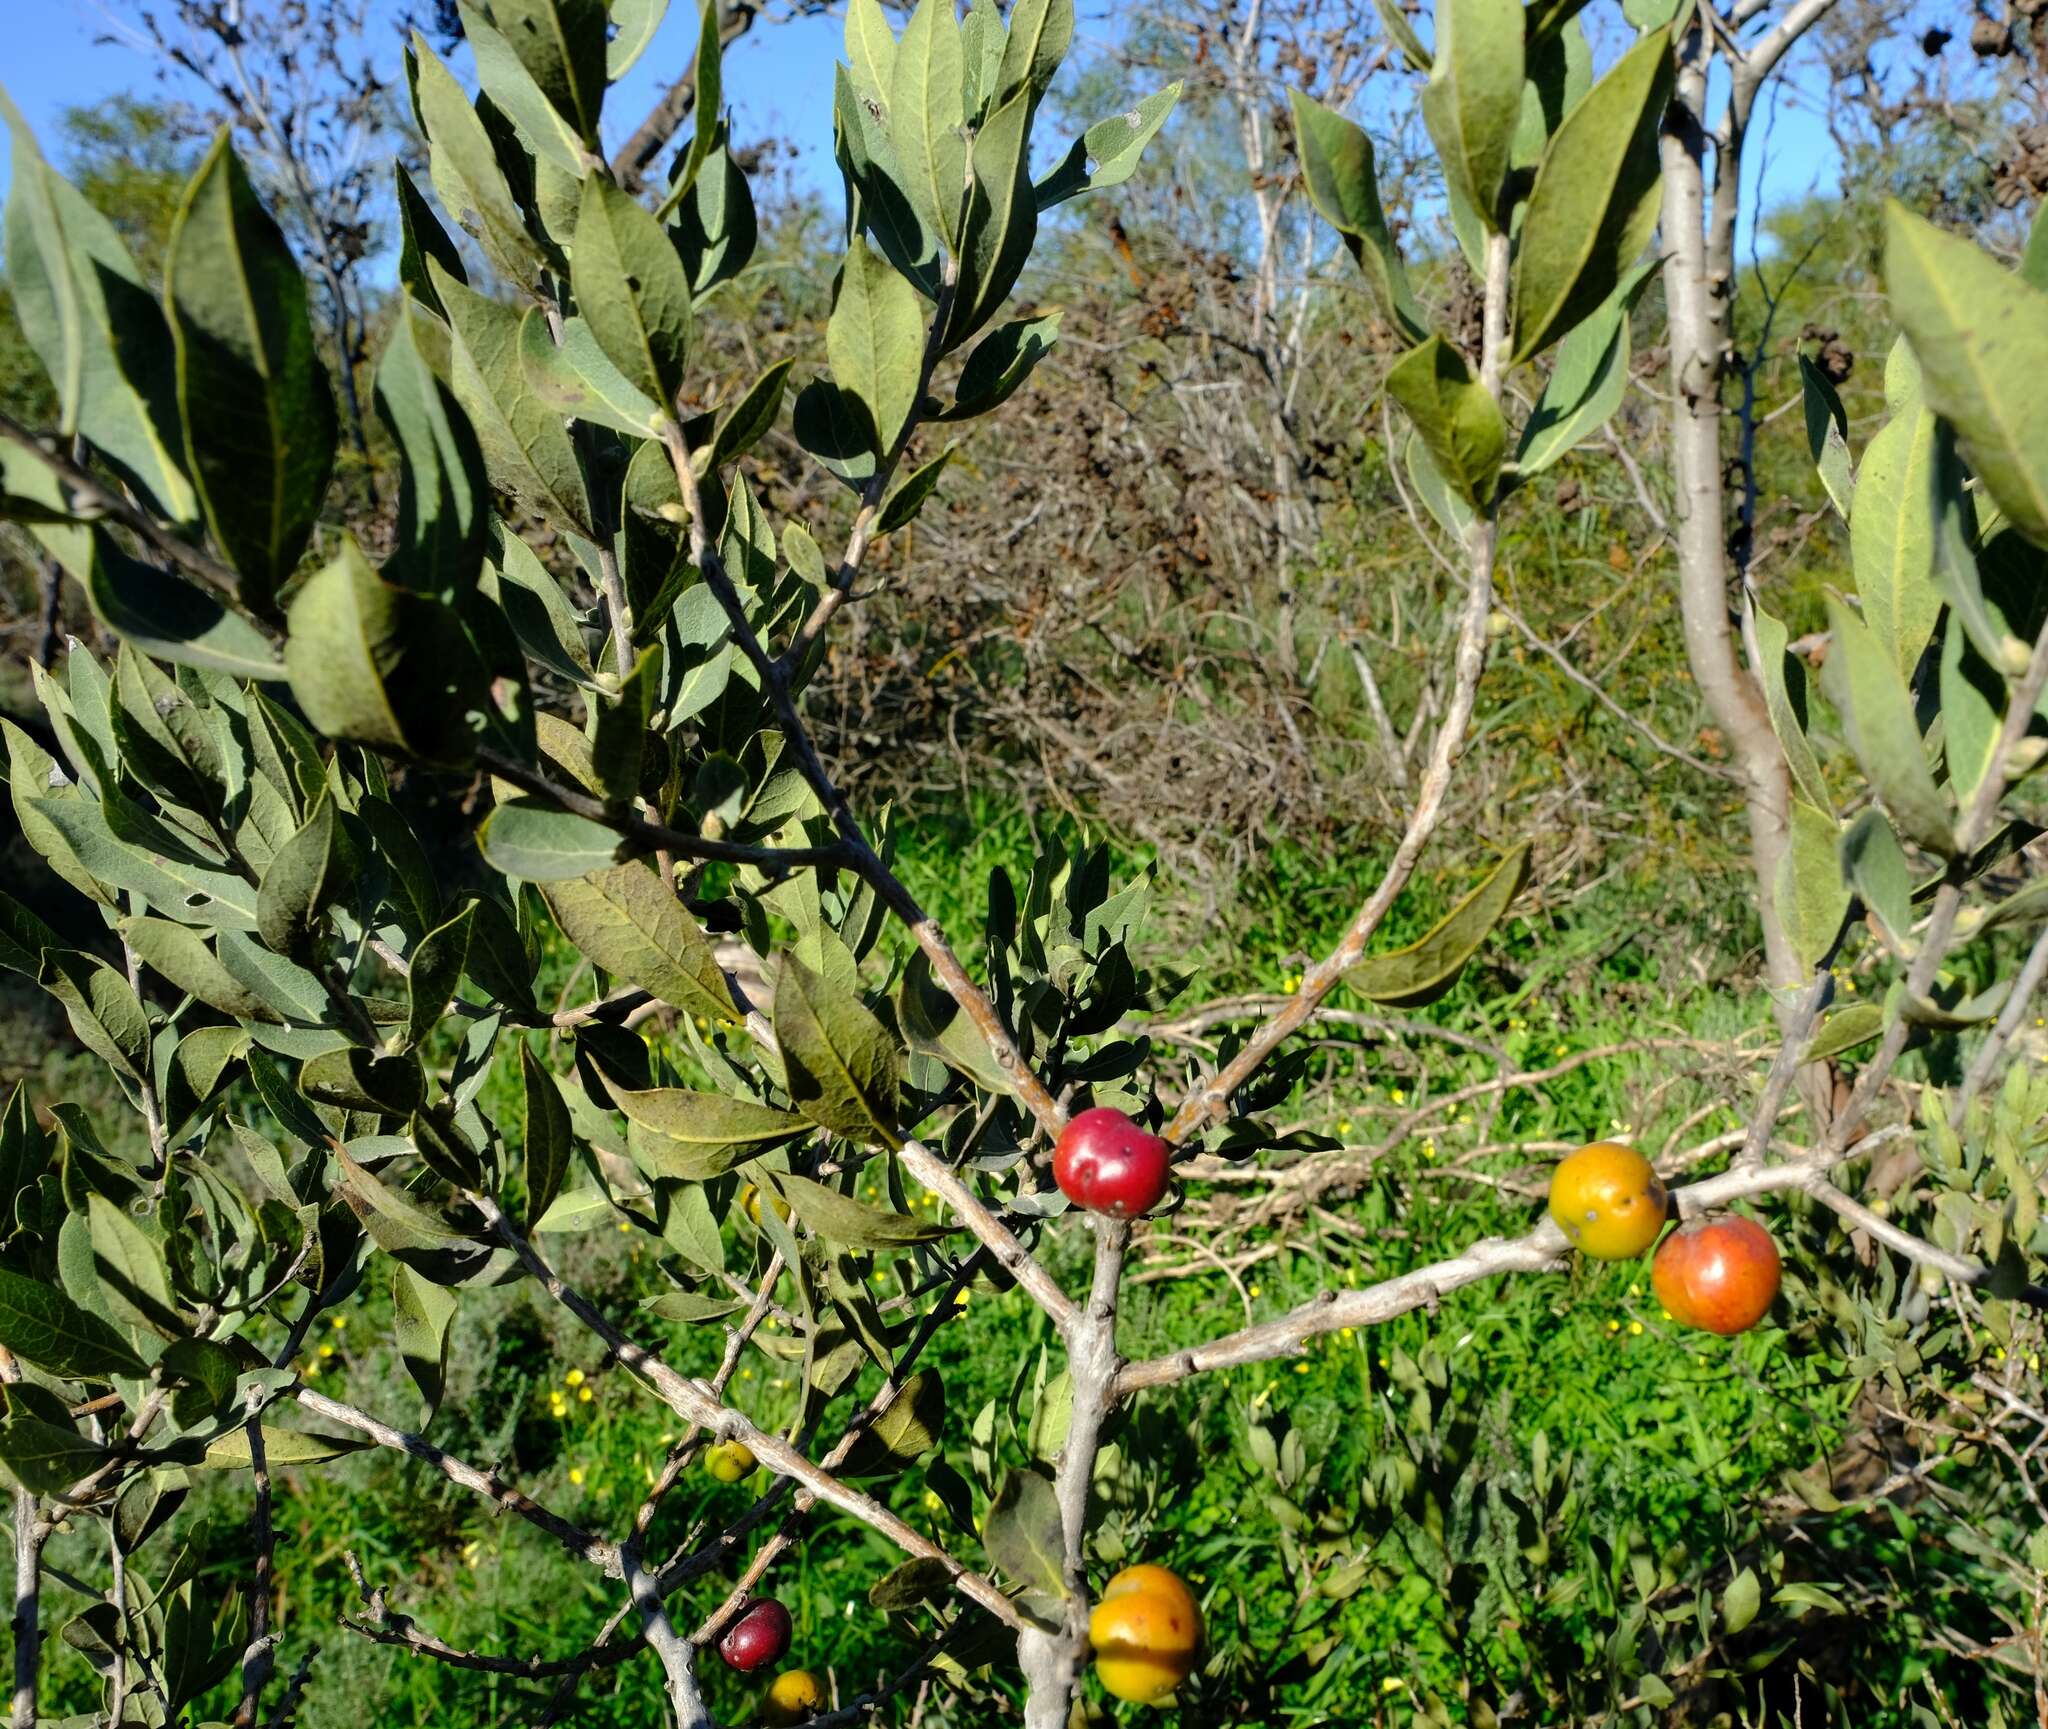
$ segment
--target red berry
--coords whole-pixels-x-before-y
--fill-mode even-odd
[[[750,1673],[779,1662],[789,1650],[792,1636],[792,1620],[785,1607],[772,1598],[754,1598],[745,1605],[720,1638],[718,1649],[726,1665],[742,1673]]]
[[[1172,1149],[1166,1141],[1141,1129],[1118,1109],[1097,1106],[1073,1116],[1060,1136],[1054,1155],[1054,1173],[1060,1189],[1076,1206],[1122,1219],[1145,1214],[1158,1204],[1167,1186]]]
[[[1743,1332],[1762,1319],[1779,1292],[1780,1255],[1769,1234],[1747,1217],[1731,1216],[1688,1226],[1664,1239],[1652,1263],[1652,1285],[1660,1301],[1676,1322],[1726,1336]]]

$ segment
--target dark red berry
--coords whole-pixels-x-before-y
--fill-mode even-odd
[[[1118,1109],[1097,1106],[1073,1116],[1061,1135],[1054,1153],[1054,1173],[1061,1191],[1078,1207],[1120,1218],[1133,1218],[1151,1211],[1166,1191],[1172,1150],[1166,1141],[1142,1129]]]
[[[784,1606],[772,1598],[754,1598],[747,1603],[720,1638],[718,1647],[721,1656],[728,1666],[742,1673],[750,1673],[779,1662],[789,1650],[792,1636],[791,1617]]]

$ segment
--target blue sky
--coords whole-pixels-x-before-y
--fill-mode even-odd
[[[841,16],[837,12],[760,25],[729,52],[725,82],[739,140],[779,137],[797,146],[792,176],[837,198],[837,181],[830,155],[833,67],[841,51]],[[140,52],[94,39],[107,33],[107,16],[132,12],[132,0],[0,0],[6,19],[6,49],[0,56],[0,80],[47,144],[64,109],[131,91],[145,95],[155,88],[152,65]],[[1745,214],[1755,211],[1759,177],[1764,205],[1830,188],[1836,179],[1836,159],[1811,86],[1795,74],[1772,82],[1773,125],[1753,127]],[[607,144],[622,143],[668,81],[688,62],[697,24],[694,0],[675,0],[654,44],[606,101]],[[1117,0],[1082,0],[1081,47],[1105,44],[1116,33]],[[1612,59],[1621,44],[1620,19],[1605,20],[1605,6],[1590,12],[1600,64]],[[397,76],[399,44],[393,31],[387,70]],[[4,198],[8,174],[6,152],[0,149],[0,198]],[[397,0],[376,0],[389,18],[403,9]]]

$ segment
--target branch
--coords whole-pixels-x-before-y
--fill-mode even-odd
[[[1547,657],[1572,681],[1586,691],[1608,712],[1640,735],[1658,751],[1707,776],[1726,781],[1736,781],[1741,778],[1727,767],[1704,760],[1667,741],[1649,725],[1620,706],[1599,683],[1579,670],[1553,645],[1533,631],[1519,613],[1502,598],[1496,597],[1494,605],[1513,625],[1529,644]]]
[[[124,526],[162,556],[231,599],[239,598],[240,578],[228,567],[162,525],[153,517],[106,488],[85,469],[59,452],[50,450],[25,426],[0,410],[0,437],[32,454],[70,492],[69,504],[79,521],[108,520]]]
[[[897,1154],[902,1167],[947,1204],[996,1260],[1052,1318],[1063,1334],[1071,1338],[1078,1316],[1074,1304],[1053,1278],[1006,1225],[978,1199],[952,1168],[920,1143],[909,1140]]]
[[[838,830],[851,866],[874,888],[879,898],[910,930],[929,961],[935,978],[972,1022],[999,1067],[1049,1137],[1057,1137],[1066,1113],[1025,1061],[992,1002],[971,979],[938,925],[868,843],[845,797],[831,779],[796,708],[786,664],[769,657],[706,530],[700,490],[679,425],[670,420],[662,434],[688,515],[692,558],[726,612],[734,636],[770,696],[782,732],[795,754],[799,770]]]
[[[575,814],[614,830],[649,847],[708,861],[750,864],[771,870],[824,866],[848,867],[857,864],[846,845],[835,844],[819,847],[759,847],[703,837],[654,822],[610,805],[586,791],[557,782],[540,770],[493,751],[478,751],[476,761],[492,775]]]
[[[1196,1374],[1299,1354],[1311,1338],[1345,1327],[1373,1326],[1422,1307],[1433,1307],[1451,1291],[1502,1273],[1555,1271],[1567,1264],[1568,1243],[1561,1230],[1548,1217],[1521,1238],[1487,1238],[1454,1257],[1359,1290],[1327,1290],[1285,1315],[1200,1346],[1127,1366],[1118,1376],[1115,1391],[1119,1398],[1150,1388],[1173,1385]],[[1868,1228],[1884,1224],[1828,1182],[1825,1160],[1805,1159],[1796,1162],[1731,1171],[1672,1192],[1675,1214],[1689,1219],[1730,1201],[1775,1192],[1803,1192]],[[1982,1285],[1994,1272],[1978,1262],[1950,1256],[1891,1226],[1876,1233],[1910,1259],[1937,1267],[1959,1282]],[[2027,1299],[2048,1307],[2048,1291]]]
[[[12,1729],[36,1729],[38,1684],[41,1652],[39,1602],[42,1547],[49,1530],[41,1521],[36,1497],[26,1489],[17,1489],[14,1499],[15,1603],[13,1619],[14,1647],[14,1685],[11,1719]]]
[[[1032,1626],[1019,1637],[1019,1655],[1027,1680],[1026,1729],[1065,1729],[1072,1709],[1074,1688],[1088,1650],[1088,1600],[1084,1558],[1089,1494],[1103,1425],[1115,1397],[1117,1375],[1116,1326],[1120,1282],[1129,1241],[1128,1224],[1105,1216],[1093,1219],[1096,1242],[1090,1300],[1068,1339],[1068,1370],[1072,1392],[1071,1418],[1056,1470],[1055,1493],[1063,1530],[1063,1567],[1066,1589],[1066,1626],[1061,1634]]]
[[[232,1721],[234,1729],[256,1729],[260,1714],[262,1693],[274,1669],[275,1636],[269,1630],[274,1561],[271,1483],[260,1419],[262,1394],[253,1387],[247,1399],[248,1415],[244,1426],[249,1445],[254,1485],[252,1524],[256,1550],[250,1607],[250,1638],[241,1657],[242,1698]]]
[[[482,1471],[418,1436],[402,1431],[358,1409],[322,1395],[301,1384],[290,1388],[285,1396],[295,1398],[305,1411],[361,1433],[380,1445],[426,1463],[454,1483],[489,1500],[501,1510],[513,1512],[560,1543],[566,1551],[614,1578],[623,1577],[618,1548],[554,1513],[500,1479],[495,1470]]]
[[[776,1435],[766,1434],[740,1413],[725,1406],[703,1382],[688,1379],[629,1338],[549,1268],[528,1239],[519,1234],[492,1198],[471,1192],[468,1198],[549,1294],[601,1340],[624,1366],[640,1377],[675,1414],[710,1431],[721,1440],[744,1443],[764,1467],[810,1491],[814,1497],[883,1535],[910,1556],[941,1562],[957,1588],[1014,1629],[1022,1626],[1022,1616],[1007,1596],[986,1577],[968,1569],[870,1497],[841,1483]]]
[[[1492,507],[1466,533],[1467,591],[1455,652],[1452,696],[1436,734],[1412,814],[1387,870],[1331,954],[1306,972],[1297,995],[1265,1021],[1235,1058],[1185,1097],[1164,1132],[1168,1142],[1180,1143],[1223,1112],[1231,1095],[1257,1072],[1278,1046],[1309,1021],[1346,972],[1364,957],[1365,947],[1408,882],[1440,822],[1452,775],[1464,747],[1485,658],[1486,623],[1492,602],[1496,525]],[[1498,401],[1506,359],[1506,329],[1509,277],[1506,236],[1489,236],[1481,382]]]
[[[666,1677],[671,1706],[677,1717],[678,1729],[716,1729],[698,1686],[696,1674],[696,1647],[677,1633],[653,1579],[640,1564],[637,1553],[630,1543],[624,1552],[626,1579],[635,1605],[642,1616],[645,1642],[656,1654]]]

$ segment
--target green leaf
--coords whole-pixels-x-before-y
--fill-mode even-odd
[[[926,1556],[912,1558],[898,1565],[870,1587],[867,1599],[870,1606],[888,1612],[904,1612],[926,1605],[941,1605],[949,1599],[952,1591],[953,1570],[939,1557]]]
[[[915,1464],[939,1449],[945,1431],[946,1403],[942,1376],[937,1369],[914,1372],[858,1439],[842,1467],[843,1475],[854,1479],[893,1474]]]
[[[1847,412],[1832,381],[1803,352],[1799,357],[1805,420],[1810,455],[1832,503],[1844,519],[1851,517],[1854,495],[1854,479],[1847,437]]]
[[[447,328],[421,314],[409,301],[401,304],[375,378],[375,404],[398,444],[402,459],[397,546],[385,569],[386,577],[406,587],[452,599],[473,589],[481,565],[491,513],[486,470],[475,433],[443,378],[451,372],[452,358]]]
[[[482,672],[454,614],[439,602],[383,581],[368,565],[355,541],[345,538],[333,560],[301,585],[289,608],[285,666],[292,690],[312,727],[326,736],[450,764],[465,762],[476,748],[471,721],[486,700]]]
[[[879,1141],[893,1148],[897,1143],[898,1090],[901,1082],[901,1053],[893,1037],[851,991],[820,976],[793,955],[783,955],[777,968],[772,1017],[775,1037],[786,1066],[792,1100],[800,1111],[823,1127],[863,1142]]]
[[[661,1088],[637,1091],[614,1088],[611,1096],[632,1127],[628,1145],[638,1165],[652,1178],[703,1181],[814,1130],[806,1118],[750,1100],[678,1088]]]
[[[968,419],[991,411],[1015,394],[1056,341],[1062,315],[1058,309],[1037,316],[1012,321],[995,328],[976,345],[963,366],[955,386],[955,403],[939,417],[948,420]]]
[[[870,1205],[829,1186],[790,1173],[763,1170],[760,1180],[784,1197],[796,1219],[823,1240],[839,1247],[858,1249],[885,1249],[939,1240],[960,1228],[917,1219]]]
[[[187,1337],[172,1341],[158,1361],[162,1374],[184,1381],[173,1398],[173,1416],[182,1428],[193,1428],[224,1416],[235,1391],[239,1366],[234,1353],[228,1347],[210,1339]]]
[[[1541,352],[1604,303],[1649,242],[1658,217],[1659,168],[1658,133],[1674,77],[1669,31],[1645,35],[1566,115],[1543,154],[1523,221],[1514,282],[1514,360],[1523,362]]]
[[[274,647],[260,629],[205,590],[127,555],[102,527],[91,530],[87,590],[93,610],[108,627],[134,647],[159,659],[245,679],[281,680],[286,674]]]
[[[453,388],[474,429],[492,482],[558,528],[596,539],[588,492],[571,437],[559,414],[533,391],[521,359],[520,311],[472,291],[429,262],[429,273],[449,315],[452,330]]]
[[[887,107],[893,82],[897,40],[878,0],[849,0],[844,26],[844,45],[854,81],[864,99],[883,109]]]
[[[1483,512],[1491,509],[1496,482],[1505,453],[1506,429],[1496,402],[1472,376],[1462,353],[1434,334],[1395,363],[1386,376],[1386,389],[1407,413],[1438,469],[1467,501]]]
[[[143,1377],[148,1370],[129,1344],[112,1326],[81,1309],[57,1285],[0,1268],[0,1344],[35,1366],[67,1379],[104,1379],[112,1376]]]
[[[605,353],[633,385],[670,415],[686,374],[693,321],[693,295],[682,262],[661,224],[638,202],[601,175],[592,175],[584,181],[572,255],[572,283],[579,311]]]
[[[993,109],[1002,107],[1020,93],[1027,93],[1032,105],[1044,96],[1071,44],[1076,23],[1073,0],[1018,0],[1011,13],[989,106]]]
[[[353,1045],[312,1057],[302,1065],[298,1078],[299,1091],[312,1102],[347,1111],[408,1118],[423,1106],[425,1089],[418,1059],[410,1054],[385,1056]]]
[[[0,1464],[31,1494],[60,1494],[92,1472],[106,1457],[105,1450],[70,1427],[19,1415],[0,1425]]]
[[[143,917],[123,921],[123,940],[141,962],[183,992],[214,1009],[233,1018],[275,1023],[281,1018],[272,1006],[228,973],[202,935],[191,928],[165,920]]]
[[[1746,1566],[1731,1582],[1723,1595],[1721,1605],[1724,1632],[1728,1637],[1739,1633],[1753,1621],[1760,1605],[1761,1597],[1760,1585],[1754,1572]]]
[[[198,500],[181,466],[184,453],[165,317],[113,224],[43,162],[32,135],[11,102],[0,91],[0,116],[12,129],[12,192],[6,202],[4,247],[20,328],[60,395],[60,433],[83,435],[138,494],[168,521],[184,523],[198,516]]]
[[[1932,474],[1935,451],[1934,416],[1914,407],[1893,418],[1868,444],[1858,475],[1850,524],[1852,564],[1864,620],[1896,663],[1903,678],[1910,679],[1933,632],[1941,601],[1933,583],[1934,519]]]
[[[426,259],[434,259],[449,276],[466,284],[468,277],[459,252],[403,164],[393,162],[394,191],[400,226],[399,282],[409,296],[434,314],[446,316],[426,268]],[[409,315],[401,308],[401,319]]]
[[[416,114],[429,141],[429,175],[445,209],[482,245],[488,258],[511,283],[531,285],[548,262],[539,244],[528,233],[524,217],[500,165],[490,134],[459,84],[417,31],[413,33],[407,59]],[[429,257],[426,274],[438,301],[441,276],[459,280],[461,272],[437,268]]]
[[[644,761],[653,742],[657,772],[668,761],[652,732],[653,717],[661,689],[664,654],[659,642],[643,648],[622,680],[615,700],[598,704],[592,742],[592,766],[599,793],[614,803],[629,803],[640,792]]]
[[[358,1451],[372,1443],[361,1437],[335,1438],[260,1424],[267,1469],[274,1471],[287,1467],[302,1467],[326,1463]],[[251,1470],[253,1459],[246,1427],[239,1425],[209,1444],[202,1459],[196,1461],[196,1468],[215,1470]]]
[[[668,0],[610,0],[609,13],[614,33],[607,48],[606,73],[610,82],[616,84],[651,45],[666,14]]]
[[[1411,430],[1403,445],[1403,459],[1413,486],[1432,518],[1455,541],[1461,542],[1477,518],[1472,505],[1461,496],[1436,463],[1425,442]]]
[[[885,503],[877,519],[875,535],[885,535],[907,525],[915,519],[931,496],[954,453],[954,448],[950,446],[936,458],[915,470]]]
[[[1646,264],[1631,272],[1601,309],[1568,332],[1559,347],[1550,379],[1522,431],[1516,455],[1517,477],[1523,480],[1551,465],[1603,426],[1622,404],[1629,379],[1631,310],[1657,268]]]
[[[787,378],[795,360],[786,358],[769,366],[736,404],[722,416],[712,442],[710,461],[715,468],[738,458],[772,431],[779,417]]]
[[[1519,0],[1437,0],[1434,60],[1420,106],[1447,183],[1476,213],[1489,232],[1500,232],[1500,194],[1522,110],[1525,64],[1523,8]]]
[[[1911,696],[1893,658],[1853,610],[1831,596],[1828,605],[1832,643],[1822,669],[1822,684],[1841,715],[1850,745],[1900,832],[1919,845],[1946,856],[1954,847],[1949,805],[1934,780],[1915,720]]]
[[[405,1042],[408,1047],[418,1046],[440,1024],[467,968],[474,907],[473,901],[451,918],[424,936],[414,947],[409,958],[408,997]]]
[[[592,152],[600,148],[600,114],[608,78],[608,20],[605,0],[487,0],[491,20],[555,110],[569,121]]]
[[[912,954],[897,995],[897,1021],[912,1049],[938,1059],[991,1093],[1007,1093],[1014,1090],[1014,1079],[998,1065],[987,1043],[962,1008],[933,978],[928,960],[920,949]]]
[[[95,1273],[115,1321],[175,1337],[185,1328],[171,1289],[163,1249],[155,1239],[103,1194],[88,1196],[89,1232]]]
[[[508,18],[499,27],[467,0],[459,0],[457,9],[463,37],[472,51],[482,95],[510,125],[520,144],[533,157],[536,171],[550,171],[578,180],[601,162],[594,132],[587,139],[560,55],[548,53],[544,20],[529,18],[521,29]],[[525,0],[512,0],[513,8],[537,13],[548,9],[548,0],[532,6]],[[599,4],[599,0],[577,0],[580,6]]]
[[[1052,1483],[1037,1472],[1011,1468],[988,1508],[982,1534],[984,1548],[1004,1575],[1027,1590],[1065,1599],[1063,1526]]]
[[[1764,691],[1772,726],[1784,751],[1799,795],[1818,809],[1832,811],[1835,807],[1807,732],[1806,663],[1788,653],[1789,632],[1779,620],[1759,609],[1751,610],[1760,663],[1756,670]]]
[[[1432,70],[1433,57],[1429,48],[1424,45],[1409,19],[1401,0],[1374,0],[1376,10],[1388,38],[1398,47],[1411,70],[1425,74]],[[1545,0],[1534,0],[1529,9],[1529,33],[1532,39],[1536,33],[1536,19]]]
[[[1144,151],[1163,126],[1182,94],[1183,82],[1177,80],[1140,101],[1135,108],[1093,124],[1074,142],[1065,158],[1033,188],[1040,212],[1068,199],[1128,182],[1141,162]]]
[[[1912,878],[1906,858],[1889,824],[1877,810],[1865,809],[1848,826],[1840,842],[1841,867],[1869,912],[1879,920],[1894,951],[1904,956],[1912,953]]]
[[[2009,697],[2003,679],[1979,654],[1968,632],[1952,621],[1944,634],[1939,671],[1943,750],[1950,785],[1959,801],[1972,800],[1995,759]]]
[[[393,1263],[391,1291],[395,1338],[406,1370],[423,1398],[418,1427],[425,1428],[437,1411],[445,1392],[451,1328],[459,1304],[455,1293],[429,1281],[402,1263]]]
[[[633,439],[649,439],[659,433],[665,415],[654,399],[633,384],[602,349],[584,319],[573,316],[562,323],[559,343],[543,310],[535,306],[522,313],[519,329],[519,358],[524,381],[539,402],[554,413],[627,434]]]
[[[544,884],[585,876],[616,864],[627,845],[616,832],[588,818],[566,812],[537,799],[517,798],[497,806],[478,831],[478,842],[487,863],[505,875]]]
[[[523,1172],[526,1191],[526,1217],[529,1227],[547,1212],[559,1192],[573,1155],[573,1138],[568,1108],[551,1074],[536,1058],[529,1043],[520,1043],[525,1125]]]
[[[887,102],[890,136],[902,174],[901,186],[920,218],[950,249],[958,238],[966,181],[966,146],[960,134],[965,122],[963,90],[964,59],[954,0],[919,0],[895,49]]]
[[[1308,196],[1319,214],[1337,230],[1368,283],[1381,312],[1410,343],[1420,343],[1429,336],[1428,323],[1408,281],[1401,254],[1386,221],[1377,188],[1374,151],[1370,139],[1357,124],[1297,91],[1289,90],[1298,150]]]
[[[1797,959],[1810,971],[1831,951],[1849,904],[1850,891],[1843,879],[1839,850],[1840,832],[1836,817],[1795,798],[1791,803],[1786,847],[1778,860],[1773,885],[1773,900],[1781,925]]]
[[[1891,201],[1886,208],[1884,275],[1891,306],[1919,361],[1928,407],[1952,425],[1969,467],[2019,531],[2037,545],[2048,545],[2048,399],[2036,385],[2048,363],[2048,294],[2008,272],[1967,240],[1949,235]]]
[[[1366,958],[1344,975],[1348,984],[1367,999],[1402,1007],[1419,1006],[1435,1000],[1447,991],[1527,883],[1530,871],[1530,848],[1527,842],[1512,851],[1422,939],[1401,949]]]
[[[729,1022],[739,1014],[708,939],[657,870],[644,862],[632,861],[570,880],[547,880],[542,891],[561,931],[586,958],[621,982],[636,985],[691,1015]]]
[[[258,930],[268,948],[281,955],[304,956],[313,951],[323,927],[322,912],[340,891],[334,803],[322,798],[307,821],[277,853],[263,874],[258,901]]]
[[[837,478],[858,491],[879,467],[878,439],[870,411],[861,399],[827,378],[814,379],[799,392],[793,406],[792,431],[799,445]]]
[[[827,351],[835,383],[865,406],[873,429],[874,449],[879,455],[893,449],[915,405],[921,376],[924,335],[922,313],[915,289],[857,234],[849,247],[827,333]]]
[[[151,1030],[148,1015],[125,977],[98,958],[70,951],[52,951],[45,954],[44,986],[63,1006],[73,1031],[83,1045],[129,1079],[138,1082],[148,1076]]]
[[[841,67],[835,69],[833,111],[836,160],[843,176],[849,215],[848,232],[865,232],[899,270],[908,277],[928,300],[936,300],[939,288],[939,242],[905,196],[894,149],[888,137],[885,99],[859,95],[854,77]]]
[[[1035,239],[1038,209],[1029,174],[1029,134],[1034,105],[1028,92],[1020,91],[987,117],[975,134],[969,155],[973,183],[964,212],[958,280],[942,346],[949,353],[987,323],[1010,293],[1029,256]]]
[[[293,571],[326,495],[338,429],[332,393],[309,323],[306,281],[278,227],[261,207],[224,129],[187,188],[167,244],[164,294],[175,343],[179,400],[191,470],[207,523],[254,601],[265,604]]]
[[[722,73],[722,9],[717,0],[706,0],[700,9],[698,45],[693,65],[696,129],[682,158],[674,165],[676,187],[686,192],[697,182],[719,139],[722,130],[720,117],[724,107]]]
[[[1879,1036],[1886,1025],[1883,1005],[1876,1003],[1857,1003],[1844,1008],[1829,1016],[1811,1039],[1802,1056],[1804,1062],[1818,1062],[1844,1053]]]

